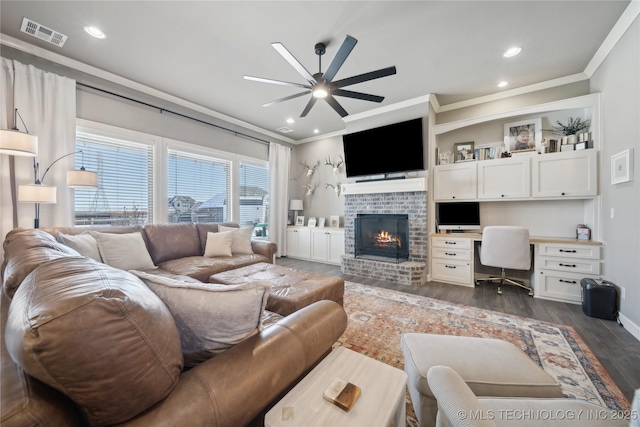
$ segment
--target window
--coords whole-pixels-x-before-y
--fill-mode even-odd
[[[168,222],[222,222],[231,220],[230,204],[231,198],[231,161],[223,159],[181,151],[168,149],[168,169],[167,173],[168,189]]]
[[[87,170],[98,171],[98,189],[75,189],[75,225],[111,225],[116,226],[152,223],[154,203],[153,190],[153,146],[136,142],[78,130],[76,134],[76,151],[80,150],[84,153],[75,156],[75,166],[78,170],[83,164]]]
[[[239,192],[239,202],[240,206],[239,219],[240,223],[252,223],[255,227],[255,235],[259,237],[266,237],[269,212],[269,171],[268,166],[242,160],[240,163],[239,181],[240,185]]]

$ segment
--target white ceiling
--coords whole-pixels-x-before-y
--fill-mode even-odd
[[[171,95],[180,99],[253,125],[286,141],[296,143],[314,136],[314,128],[324,135],[345,132],[346,122],[323,101],[319,101],[305,118],[298,117],[310,99],[308,95],[267,107],[261,104],[297,93],[300,89],[245,80],[244,75],[301,83],[306,81],[269,44],[280,41],[312,74],[318,72],[318,58],[313,51],[317,42],[327,43],[327,52],[322,59],[323,72],[347,34],[359,40],[335,78],[340,79],[394,65],[398,69],[395,75],[351,86],[347,89],[386,97],[381,104],[340,97],[336,98],[352,117],[383,107],[387,109],[435,94],[441,106],[582,73],[629,4],[629,0],[516,1],[104,1],[0,1],[0,28],[4,45],[8,36]],[[55,46],[19,31],[23,16],[70,37],[62,48]],[[97,26],[107,34],[106,39],[100,40],[88,36],[82,29],[87,25]],[[511,46],[522,46],[522,54],[510,59],[501,56]],[[280,134],[275,130],[284,126],[294,129],[292,133]],[[506,89],[497,89],[497,83],[503,79],[510,83]],[[295,118],[294,124],[285,123],[286,118]]]

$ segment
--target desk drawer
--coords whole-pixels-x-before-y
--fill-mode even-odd
[[[552,256],[570,258],[579,258],[600,259],[600,246],[596,245],[581,245],[540,243],[538,246],[538,254],[542,256]]]
[[[599,275],[600,273],[600,268],[601,264],[599,259],[591,259],[571,258],[565,259],[558,257],[538,256],[536,263],[536,267],[540,269],[549,269],[568,272]]]
[[[586,277],[599,278],[599,276],[584,275],[561,272],[557,272],[552,270],[542,270],[537,273],[535,288],[535,296],[542,298],[579,304],[581,301],[581,291],[580,280]]]
[[[453,260],[461,260],[470,261],[470,255],[471,251],[464,249],[460,250],[445,248],[437,248],[433,247],[432,250],[432,258],[439,258]]]
[[[438,281],[438,280],[457,283],[469,286],[471,285],[471,278],[472,274],[470,262],[457,260],[435,259],[435,257],[432,261],[433,272],[432,270],[432,280]]]
[[[458,238],[436,237],[432,237],[432,246],[440,248],[461,249],[470,249],[472,240],[471,238]]]

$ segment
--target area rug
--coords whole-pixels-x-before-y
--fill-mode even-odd
[[[626,398],[575,330],[570,327],[434,299],[350,282],[345,282],[344,307],[349,319],[347,329],[336,345],[346,347],[400,369],[404,369],[404,360],[400,344],[402,333],[417,332],[502,339],[513,343],[522,350],[535,362],[558,381],[565,397],[585,400],[616,410],[630,410],[630,405]],[[407,392],[407,426],[418,426],[408,392]]]

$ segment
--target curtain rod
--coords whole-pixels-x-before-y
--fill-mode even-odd
[[[220,129],[231,133],[237,136],[241,136],[263,144],[270,145],[270,141],[265,140],[240,132],[206,121],[167,109],[129,97],[103,89],[83,83],[76,81],[77,85],[89,88],[98,91],[136,103],[159,110],[161,113],[166,112],[184,118],[188,119]]]

